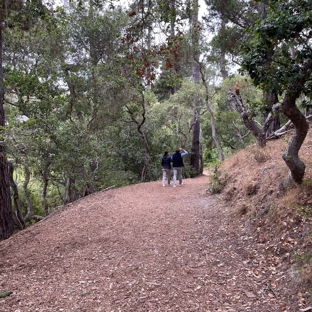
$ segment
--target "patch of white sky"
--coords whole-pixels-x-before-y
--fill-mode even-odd
[[[70,0],[47,0],[44,2],[51,4],[55,6],[65,6],[65,7],[69,5]],[[205,0],[199,0],[199,19],[201,20],[204,15],[205,15],[206,11],[206,7]],[[113,1],[111,1],[116,3],[126,7],[126,8],[130,6],[131,1],[127,0],[117,0]]]
[[[161,28],[162,28],[162,25],[157,24],[159,25],[155,25],[154,30],[153,28],[156,41],[161,42],[165,41],[166,39],[164,33]],[[201,21],[203,20],[203,16],[205,15],[207,11],[207,7],[205,1],[206,0],[198,0],[199,4],[199,20]],[[124,6],[126,9],[129,8],[130,4],[133,3],[133,0],[107,0],[107,3],[112,3],[118,5]],[[53,3],[54,6],[69,7],[70,0],[46,0],[46,3]],[[186,28],[182,30],[187,30],[188,26],[189,27],[188,23],[185,23],[183,27],[185,27]],[[208,34],[206,34],[206,37],[210,40],[212,36]],[[83,0],[86,1],[88,0]]]
[[[203,22],[203,18],[207,13],[207,6],[205,2],[205,0],[198,0],[199,6],[199,21],[205,23]],[[155,35],[155,39],[160,42],[165,40],[165,36],[163,32],[161,30],[161,26],[156,24],[154,29]],[[49,3],[54,5],[52,6],[56,6],[69,7],[70,0],[47,0],[44,2]],[[133,1],[131,0],[110,0],[106,2],[108,3],[112,3],[118,5],[124,6],[127,9]],[[211,40],[212,36],[212,34],[206,32],[205,35],[207,42]],[[189,25],[185,24],[185,31]],[[234,65],[234,73],[237,69]],[[83,0],[86,1],[88,0]],[[156,30],[158,29],[159,31]]]

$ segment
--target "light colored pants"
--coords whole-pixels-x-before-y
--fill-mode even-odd
[[[162,169],[163,173],[162,184],[164,187],[166,184],[166,180],[168,180],[168,185],[170,185],[171,171],[170,169]]]
[[[176,183],[177,178],[178,178],[180,186],[181,184],[182,186],[182,167],[173,167],[173,184],[175,187]]]

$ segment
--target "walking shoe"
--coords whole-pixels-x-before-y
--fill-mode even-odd
[[[173,187],[176,187],[176,185],[173,185]]]
[[[162,186],[165,187],[164,183]]]

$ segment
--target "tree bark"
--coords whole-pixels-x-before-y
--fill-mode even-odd
[[[8,163],[9,172],[9,176],[10,186],[13,192],[13,198],[15,210],[15,212],[18,222],[18,226],[21,228],[19,229],[24,229],[25,227],[25,223],[22,212],[19,196],[18,188],[14,180],[13,175],[14,171],[14,167],[12,163]]]
[[[200,151],[200,121],[198,117],[199,115],[197,108],[197,104],[195,104],[193,110],[194,113],[193,118],[192,140],[191,153],[191,165],[195,170],[197,175],[200,174],[199,168],[200,168],[199,162],[200,158],[199,149]],[[199,100],[200,99],[195,99],[195,102]]]
[[[221,76],[223,81],[228,78],[228,72],[226,68],[226,52],[224,48],[223,48],[221,52],[220,58],[219,63],[220,61],[220,70]],[[222,18],[221,23],[221,31],[223,31],[224,32],[226,28],[226,24],[224,20]]]
[[[91,179],[89,178],[87,173],[84,167],[82,167],[81,172],[83,178],[86,184],[86,185],[84,189],[83,194],[82,196],[86,196],[91,194],[94,193],[95,193],[96,189],[93,183],[92,178]]]
[[[33,205],[29,197],[29,193],[28,186],[30,179],[30,172],[27,166],[25,166],[24,172],[25,176],[25,180],[23,184],[23,187],[25,199],[27,203],[27,213],[24,219],[26,224],[31,218],[32,218],[34,210]]]
[[[78,198],[77,195],[77,190],[75,186],[75,178],[69,177],[66,179],[65,194],[65,198],[64,203],[65,205],[72,202]]]
[[[240,95],[235,94],[232,90],[228,90],[228,99],[233,109],[234,110],[238,112],[241,116],[244,123],[248,130],[253,134],[256,139],[256,145],[262,148],[265,147],[266,143],[266,138],[263,129],[258,127],[254,120],[253,120],[249,117],[249,113],[244,104]]]
[[[3,104],[3,83],[2,50],[3,46],[2,37],[2,30],[0,27],[0,239],[6,239],[12,235],[14,230],[14,223],[12,211],[12,207],[10,193],[9,175],[8,166],[6,155],[6,148],[4,142],[3,135],[5,124],[5,114]]]
[[[205,88],[205,102],[207,109],[209,112],[211,117],[211,121],[212,137],[215,143],[219,156],[220,161],[223,162],[224,160],[224,155],[219,141],[217,137],[215,122],[215,117],[214,112],[212,108],[209,103],[209,94],[208,85],[206,80],[205,75],[203,71],[202,65],[201,63],[197,63],[199,64],[199,69],[201,76],[202,81]]]
[[[48,176],[50,163],[48,163],[44,168],[42,173],[43,185],[42,197],[43,201],[44,208],[45,214],[45,216],[48,216],[49,214],[49,212],[47,200],[47,192],[48,188],[49,178]]]
[[[201,174],[199,160],[200,162],[200,134],[201,126],[199,116],[200,99],[196,96],[194,100],[193,117],[192,142],[191,153],[191,166],[196,170],[196,175]],[[192,71],[193,81],[196,85],[200,83],[199,55],[199,46],[198,48],[199,43],[198,24],[199,24],[198,19],[198,0],[194,0],[193,3],[193,8],[194,12],[191,18],[192,28],[192,43],[193,55],[194,61],[193,59]]]
[[[302,183],[305,171],[305,165],[300,159],[298,155],[300,149],[304,141],[308,131],[309,126],[304,115],[300,111],[296,105],[296,101],[299,97],[300,93],[310,74],[310,70],[312,69],[312,61],[310,58],[304,65],[302,69],[299,77],[296,81],[290,84],[280,108],[283,114],[287,116],[295,126],[295,132],[292,137],[290,141],[286,150],[282,156],[286,164],[289,168],[290,172],[288,176],[280,185],[280,189],[283,189],[289,185],[293,181],[298,184]]]
[[[286,95],[282,104],[281,108],[283,113],[291,120],[295,127],[295,132],[292,137],[289,143],[287,148],[282,157],[286,164],[290,168],[290,173],[286,179],[281,183],[280,188],[282,189],[286,187],[293,181],[299,184],[302,183],[305,171],[305,165],[300,159],[298,155],[300,149],[304,141],[308,131],[309,127],[305,117],[296,106],[296,96]]]
[[[265,119],[270,118],[265,122],[264,131],[266,138],[270,137],[273,133],[279,129],[280,129],[280,119],[278,115],[271,115],[270,113],[265,116]],[[270,92],[272,93],[267,93],[263,94],[268,110],[272,110],[273,106],[277,103],[278,103],[278,96],[276,92]]]
[[[170,35],[173,39],[176,35],[175,29],[176,27],[176,0],[170,0],[170,3],[167,4],[170,6],[171,13],[172,12],[170,20]],[[175,75],[179,75],[180,69],[180,56],[178,56],[176,60],[176,58],[174,58],[173,63],[173,67],[175,74]],[[176,93],[177,89],[177,85],[175,82],[174,85],[172,87],[172,94]]]
[[[145,100],[143,92],[142,95],[142,99],[141,104],[142,108],[142,112],[141,117],[142,115],[142,120],[140,121],[136,118],[130,108],[126,105],[126,108],[129,114],[132,121],[137,125],[137,129],[145,147],[145,162],[141,172],[141,177],[140,182],[144,182],[146,178],[148,167],[151,161],[150,152],[150,148],[145,134],[142,130],[142,126],[144,125],[146,119],[145,115],[146,111],[145,106]]]

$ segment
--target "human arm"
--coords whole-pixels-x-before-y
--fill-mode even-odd
[[[185,150],[181,148],[180,147],[181,156],[182,158],[187,155],[188,155],[188,152]]]

